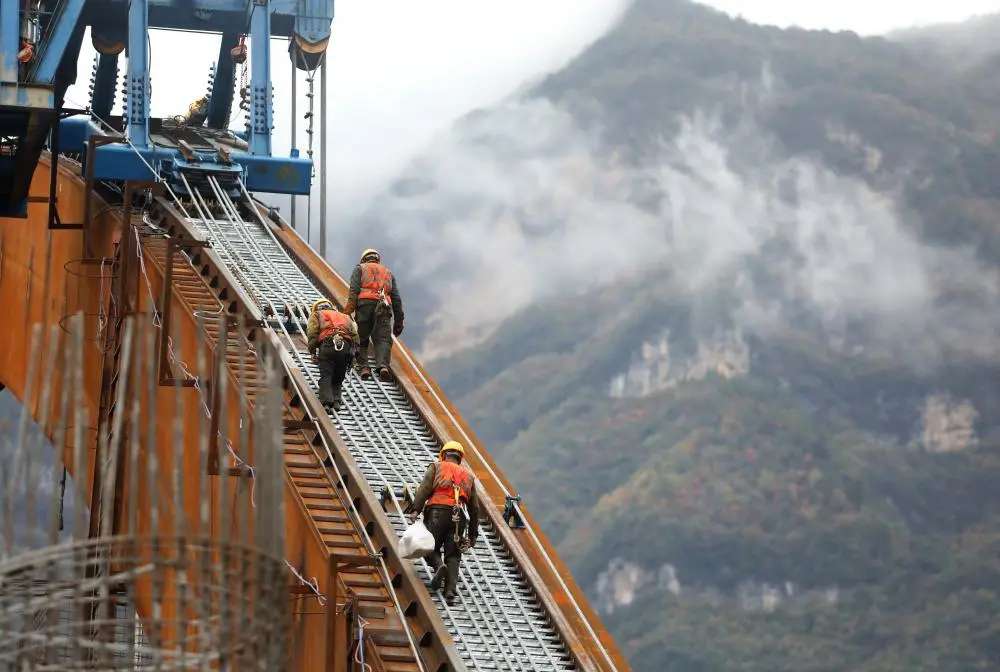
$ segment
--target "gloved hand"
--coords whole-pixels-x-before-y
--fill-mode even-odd
[[[402,320],[394,323],[393,330],[393,334],[398,337],[403,333],[404,327]]]

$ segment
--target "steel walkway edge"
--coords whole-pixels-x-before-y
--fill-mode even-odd
[[[604,626],[582,591],[528,509],[521,506],[519,511],[529,528],[514,530],[504,524],[502,514],[506,496],[516,491],[459,413],[438,385],[401,341],[395,338],[392,367],[395,379],[404,394],[422,418],[439,444],[451,438],[463,441],[469,451],[468,458],[479,480],[487,517],[493,523],[558,630],[582,669],[627,671],[631,669],[614,639]],[[315,252],[286,222],[275,216],[266,222],[282,245],[323,292],[343,305],[346,301],[348,288],[346,281]]]
[[[335,416],[326,415],[314,394],[318,376],[300,333],[305,308],[324,294],[343,304],[346,297],[346,283],[280,220],[273,224],[262,218],[248,193],[244,204],[236,205],[214,184],[210,195],[195,196],[192,212],[183,214],[163,199],[155,204],[160,226],[177,237],[208,241],[211,247],[195,253],[193,261],[202,275],[217,272],[231,290],[229,312],[237,306],[257,316],[283,317],[279,329],[265,330],[283,346],[290,409],[296,409],[314,428],[303,430],[304,444],[323,445],[331,452],[323,477],[336,488],[343,488],[363,520],[358,520],[384,562],[401,617],[406,619],[418,656],[433,669],[506,670],[628,670],[628,665],[526,509],[518,511],[528,524],[527,530],[512,530],[504,522],[500,510],[512,489],[447,400],[407,350],[397,341],[394,350],[394,382],[362,381],[351,371],[345,385],[345,405]],[[485,513],[478,547],[463,559],[459,598],[452,607],[423,587],[430,579],[426,563],[405,561],[396,554],[395,541],[406,525],[397,503],[391,496],[384,511],[377,496],[417,483],[445,439],[460,439],[471,448],[469,461],[480,480]],[[309,459],[309,475],[287,462],[292,484],[299,489],[304,507],[319,484],[319,463]]]

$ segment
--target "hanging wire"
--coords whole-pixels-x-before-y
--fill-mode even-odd
[[[319,589],[318,579],[314,576],[309,581],[285,558],[285,563],[287,567],[299,581],[303,585],[307,586],[313,592],[316,597],[318,602],[321,606],[325,606],[327,602],[326,598]]]
[[[200,377],[191,373],[188,367],[177,355],[173,347],[172,337],[167,336],[167,352],[168,360],[173,364],[177,364],[185,378],[193,381],[194,388],[198,393],[205,416],[211,418],[211,412],[202,386]],[[138,226],[133,224],[136,242],[136,250],[139,261],[141,273],[145,283],[153,316],[153,323],[155,327],[162,329],[162,322],[154,298],[152,288],[145,266],[142,246]],[[256,508],[255,484],[256,480],[256,468],[236,453],[229,438],[224,435],[221,426],[217,434],[222,440],[233,459],[236,467],[245,467],[250,473],[250,498],[252,507]],[[144,210],[143,217],[145,222],[149,223]],[[190,185],[185,184],[190,190]]]

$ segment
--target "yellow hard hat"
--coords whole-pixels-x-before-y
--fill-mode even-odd
[[[381,256],[378,250],[371,248],[366,248],[363,252],[361,256],[362,263],[367,257],[372,256],[376,257],[377,260],[380,260]]]
[[[322,305],[325,304],[329,305],[332,310],[333,304],[329,299],[323,298],[313,302],[311,310],[313,313],[317,312]]]
[[[457,452],[464,461],[465,450],[462,444],[453,440],[445,443],[439,453],[439,459],[442,459],[446,452]]]

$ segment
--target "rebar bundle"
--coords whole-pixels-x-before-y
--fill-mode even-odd
[[[201,387],[176,378],[165,385],[158,371],[158,339],[167,338],[155,312],[120,321],[113,352],[117,373],[111,402],[99,411],[95,439],[86,436],[91,413],[83,393],[85,315],[78,314],[43,336],[40,326],[34,326],[23,415],[3,475],[0,508],[4,544],[0,550],[0,670],[103,670],[126,669],[189,670],[276,670],[286,668],[289,631],[288,573],[284,559],[281,389],[277,355],[265,345],[252,348],[241,325],[222,315],[213,329],[244,344],[237,356],[255,359],[267,388],[252,407],[245,402],[227,412],[237,414],[240,430],[230,439],[225,426],[205,414]],[[225,387],[220,376],[210,376],[211,360],[199,349],[192,377]],[[211,466],[210,445],[229,449],[221,465]],[[241,470],[237,456],[253,454],[254,467]],[[34,406],[40,430],[30,431],[29,404]],[[198,417],[197,428],[183,426],[186,417]],[[172,413],[158,416],[165,403]]]

